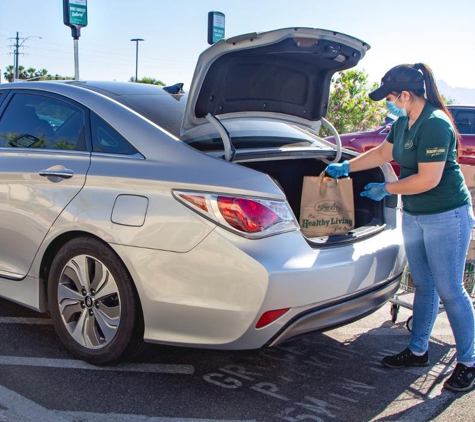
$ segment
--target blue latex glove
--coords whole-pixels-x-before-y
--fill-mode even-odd
[[[345,160],[347,161],[345,161],[341,163],[333,163],[328,165],[325,170],[326,174],[332,178],[347,177],[349,173],[349,161]]]
[[[383,183],[370,183],[365,186],[364,191],[360,193],[360,196],[365,197],[367,197],[375,201],[380,201],[386,196],[392,195],[386,190],[386,186],[387,182]]]

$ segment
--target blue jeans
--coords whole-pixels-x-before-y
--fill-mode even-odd
[[[410,271],[414,282],[415,290],[413,309],[413,322],[412,335],[409,347],[415,354],[423,354],[428,350],[430,336],[439,310],[439,296],[447,315],[455,338],[457,353],[457,361],[471,367],[475,362],[475,349],[474,345],[475,327],[475,318],[472,303],[463,285],[463,279],[466,255],[470,240],[472,227],[475,221],[471,205],[466,205],[451,211],[435,214],[414,216],[403,212],[403,235]]]

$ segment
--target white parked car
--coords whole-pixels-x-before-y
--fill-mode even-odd
[[[405,262],[400,226],[400,210],[396,196],[377,202],[358,196],[368,182],[396,180],[390,165],[353,174],[356,228],[346,235],[312,238],[303,235],[298,224],[303,176],[319,175],[330,161],[347,159],[354,153],[338,149],[314,134],[326,113],[331,76],[337,71],[355,66],[370,46],[342,33],[317,29],[290,28],[222,40],[201,54],[188,95],[178,85],[166,88],[132,83],[75,81],[61,82],[30,82],[0,85],[0,296],[41,312],[49,312],[60,339],[75,356],[95,364],[108,364],[138,351],[143,342],[225,349],[251,349],[276,345],[294,336],[341,325],[371,313],[386,302],[396,292]]]

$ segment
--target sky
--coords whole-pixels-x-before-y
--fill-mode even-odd
[[[151,77],[170,85],[180,82],[185,83],[185,89],[190,86],[196,62],[200,53],[209,47],[207,40],[208,11],[218,11],[225,14],[225,36],[229,37],[251,32],[259,32],[288,27],[310,27],[334,30],[359,38],[372,46],[356,69],[364,69],[372,82],[379,81],[386,71],[397,64],[423,62],[431,67],[437,80],[442,80],[452,87],[475,89],[475,0],[403,0],[388,2],[380,0],[239,0],[87,0],[88,25],[82,29],[78,43],[79,59],[79,79],[88,79],[126,81],[135,76],[136,56],[136,42],[131,42],[131,38],[143,38],[138,44],[138,78]],[[47,69],[50,74],[74,77],[74,45],[70,28],[63,24],[63,0],[0,0],[0,66],[2,75],[8,65],[13,65],[14,39],[18,31],[22,46],[19,50],[19,64],[26,68]]]

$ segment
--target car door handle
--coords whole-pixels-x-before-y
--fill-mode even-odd
[[[65,179],[69,179],[73,177],[74,173],[73,171],[69,169],[64,168],[62,169],[46,169],[39,172],[39,175],[45,177],[59,177]]]

